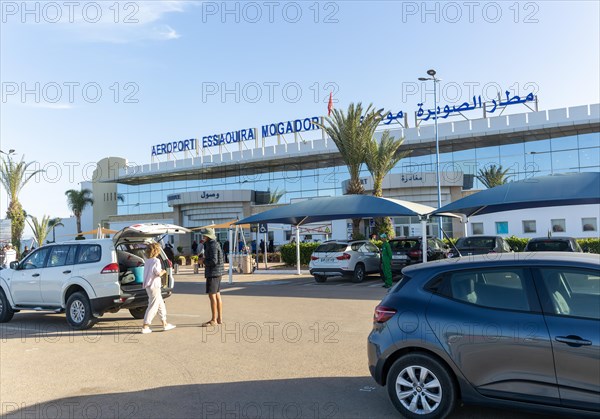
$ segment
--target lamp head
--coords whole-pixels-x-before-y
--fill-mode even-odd
[[[431,79],[429,78],[419,77],[418,80],[421,81],[426,81]]]
[[[427,71],[427,74],[433,77],[434,76],[436,75],[436,71],[432,69],[431,69]]]

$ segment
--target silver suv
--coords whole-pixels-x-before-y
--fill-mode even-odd
[[[0,323],[11,321],[14,313],[25,310],[65,312],[68,324],[75,329],[86,329],[92,327],[96,320],[105,313],[128,309],[134,318],[143,318],[148,302],[147,294],[142,285],[146,246],[160,236],[189,232],[185,228],[168,224],[137,224],[121,230],[111,239],[99,239],[79,241],[70,241],[43,246],[30,253],[24,260],[11,263],[10,269],[0,270]],[[162,250],[159,258],[168,275],[163,281],[162,292],[164,298],[171,296],[174,283],[171,264]]]
[[[327,241],[317,247],[311,256],[309,267],[310,272],[314,277],[317,282],[325,282],[329,276],[340,276],[352,278],[353,282],[362,282],[366,274],[380,273],[381,265],[380,249],[368,240],[342,241]]]

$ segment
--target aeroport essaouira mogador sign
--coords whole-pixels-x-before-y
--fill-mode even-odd
[[[179,152],[192,151],[201,148],[205,148],[248,141],[256,140],[258,135],[258,128],[247,128],[228,132],[203,136],[200,140],[196,139],[189,139],[169,142],[153,145],[151,155],[155,156]],[[516,95],[511,98],[510,92],[506,91],[506,101],[494,99],[487,104],[481,100],[481,95],[478,99],[474,95],[472,103],[466,102],[457,107],[447,105],[442,108],[423,110],[423,103],[418,103],[419,109],[415,112],[417,118],[422,121],[427,121],[431,119],[445,119],[452,114],[460,113],[480,108],[486,108],[487,113],[494,113],[497,109],[512,105],[525,103],[535,100],[534,94],[530,93],[523,99]],[[320,117],[315,116],[263,125],[260,133],[262,138],[318,130]],[[388,126],[392,121],[404,119],[404,112],[400,110],[398,113],[388,112],[381,123]]]

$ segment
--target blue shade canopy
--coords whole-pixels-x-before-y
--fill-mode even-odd
[[[405,201],[386,198],[381,198],[369,195],[345,195],[343,196],[312,199],[280,207],[239,220],[236,224],[279,223],[297,225],[340,219],[346,219],[368,217],[401,216],[416,216],[430,213],[435,209],[428,206]]]
[[[435,211],[434,214],[445,212],[459,213],[467,216],[478,215],[498,212],[531,208],[570,205],[595,204],[600,203],[600,172],[589,172],[572,174],[560,174],[527,179],[509,183],[479,192],[450,203]]]

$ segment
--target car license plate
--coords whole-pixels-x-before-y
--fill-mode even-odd
[[[407,260],[408,258],[408,256],[404,255],[392,255],[392,259],[397,260]]]
[[[319,260],[323,263],[332,263],[334,262],[334,258],[322,258]]]

